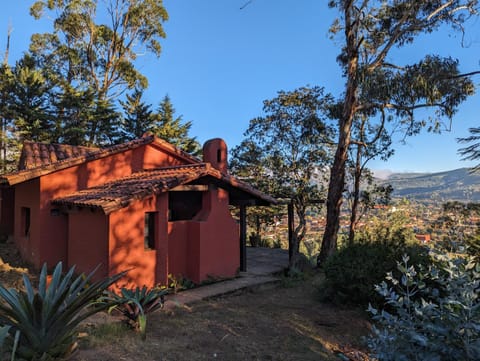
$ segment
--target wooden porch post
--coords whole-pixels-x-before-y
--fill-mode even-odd
[[[293,241],[294,221],[294,214],[293,203],[291,200],[288,204],[288,242],[289,260],[289,264],[291,263],[293,256]]]
[[[240,271],[242,272],[246,272],[247,268],[246,244],[247,232],[246,209],[246,205],[240,205]]]

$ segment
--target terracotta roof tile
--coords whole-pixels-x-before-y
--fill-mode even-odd
[[[49,144],[26,141],[23,145],[18,166],[18,171],[32,169],[38,167],[43,167],[67,159],[81,156],[85,156],[91,153],[99,150],[99,148],[76,146],[61,144]]]
[[[225,175],[215,169],[208,163],[193,164],[195,165],[177,166],[169,167],[135,173],[130,176],[123,178],[98,186],[79,191],[67,196],[52,200],[52,204],[59,206],[82,207],[101,209],[106,214],[125,207],[133,201],[164,192],[177,186],[187,184],[203,178],[208,178],[215,181],[219,185],[229,189],[234,189],[238,192],[248,195],[249,199],[253,199],[262,204],[269,204],[276,203],[276,200],[266,195],[231,176]]]
[[[21,170],[8,174],[0,176],[0,184],[14,185],[32,179],[87,162],[106,157],[130,149],[134,149],[147,144],[154,144],[160,147],[164,150],[173,154],[183,159],[189,163],[200,163],[199,159],[183,151],[171,144],[152,135],[146,135],[141,138],[133,140],[129,142],[90,152],[59,160],[53,163],[48,163],[39,165],[33,168]],[[39,158],[47,158],[45,151],[42,157],[39,154]]]

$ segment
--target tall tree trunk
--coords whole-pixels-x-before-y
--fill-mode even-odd
[[[0,149],[0,155],[2,171],[4,173],[6,173],[6,121],[3,117],[0,121],[1,123],[1,128]]]
[[[355,236],[356,227],[358,222],[358,210],[360,194],[361,169],[361,165],[362,145],[358,144],[357,147],[355,166],[354,175],[354,180],[353,199],[351,213],[350,221],[349,238],[349,244],[353,244]]]
[[[341,208],[345,183],[346,161],[348,158],[348,150],[351,140],[351,129],[357,106],[358,75],[357,77],[358,59],[357,23],[354,20],[355,17],[354,12],[355,10],[351,1],[347,1],[344,6],[346,46],[344,50],[347,59],[346,66],[347,70],[346,74],[347,78],[346,89],[342,114],[339,123],[339,138],[333,164],[331,169],[327,200],[327,206],[326,225],[322,243],[321,251],[317,259],[317,265],[321,265],[326,259],[336,251],[338,230],[339,230]]]
[[[293,250],[292,255],[289,262],[289,269],[296,268],[300,259],[300,242],[304,239],[306,232],[306,203],[304,198],[300,196],[293,199],[293,206],[298,218],[298,224],[295,228],[293,233],[292,246]]]
[[[8,121],[6,115],[2,113],[1,122],[1,129],[0,150],[1,154],[0,156],[2,163],[2,170],[5,174],[7,170],[7,147],[8,143],[7,132],[7,125]],[[4,71],[8,66],[8,62],[10,42],[12,27],[10,23],[7,34],[7,39],[6,48],[4,56],[3,63]],[[2,90],[2,106],[4,110],[6,106],[6,98],[7,98],[5,90]]]

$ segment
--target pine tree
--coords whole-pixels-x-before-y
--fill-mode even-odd
[[[11,107],[12,103],[12,91],[14,84],[14,78],[11,67],[6,63],[0,66],[0,123],[0,171],[4,173],[14,170],[16,163],[17,156],[19,152],[18,140],[14,136],[14,127],[13,116]]]
[[[130,140],[139,138],[146,132],[151,132],[154,125],[155,119],[153,115],[152,106],[146,103],[142,100],[143,94],[143,90],[136,88],[134,92],[126,95],[126,101],[119,101],[123,109],[124,116],[123,127],[122,131],[124,140]]]
[[[175,110],[168,95],[166,95],[160,103],[159,107],[155,116],[155,123],[151,131],[157,136],[175,145],[186,152],[197,155],[200,153],[200,145],[195,137],[190,137],[188,134],[192,125],[192,121],[182,122],[182,116],[175,117]]]
[[[51,110],[49,106],[48,97],[49,90],[45,79],[40,71],[36,69],[34,64],[31,58],[27,56],[17,63],[13,71],[14,81],[12,89],[11,102],[10,107],[11,115],[14,120],[15,128],[20,138],[20,141],[27,140],[43,142],[48,142],[52,140],[52,134],[51,130],[53,126],[51,119]]]

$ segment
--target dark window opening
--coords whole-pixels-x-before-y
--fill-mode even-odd
[[[174,191],[169,193],[169,221],[192,220],[202,209],[203,201],[203,192],[197,191]]]
[[[147,249],[151,249],[149,250],[155,249],[155,238],[156,218],[157,212],[147,212],[146,214],[145,212],[144,227],[144,248]]]
[[[31,208],[23,207],[21,209],[21,224],[22,228],[21,231],[23,236],[28,237],[30,233],[31,218],[31,214],[30,209]]]

